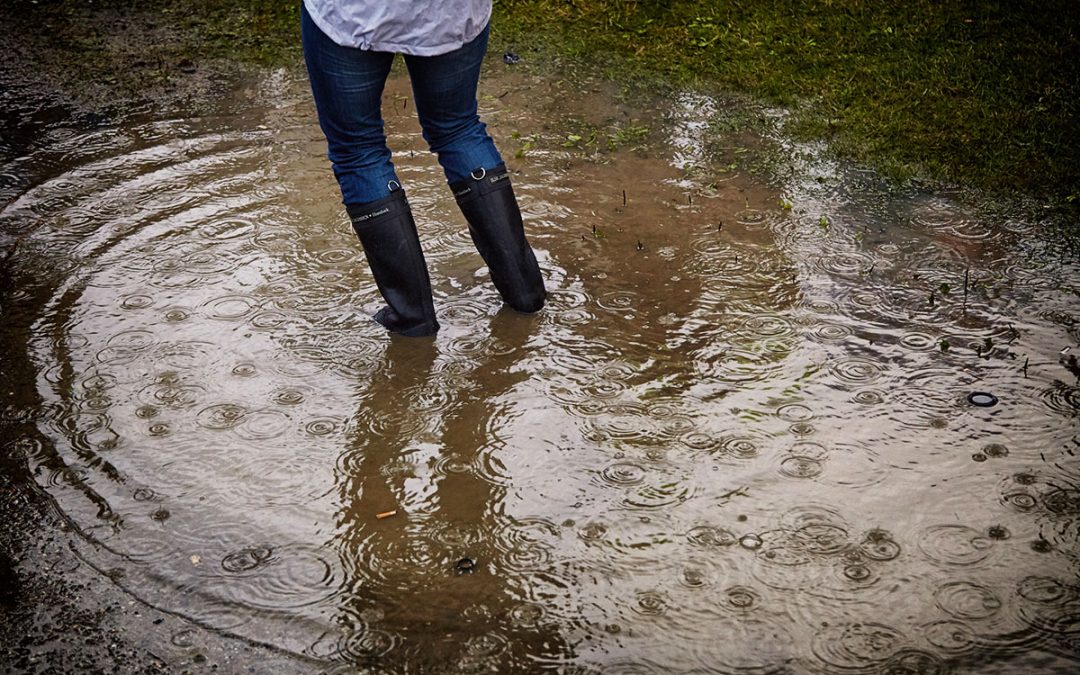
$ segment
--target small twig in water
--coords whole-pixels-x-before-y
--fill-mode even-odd
[[[964,277],[963,300],[963,307],[962,311],[964,315],[966,315],[966,311],[968,295],[969,281],[969,276],[970,268],[966,266]]]

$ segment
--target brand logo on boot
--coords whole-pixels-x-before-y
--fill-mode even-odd
[[[390,210],[387,206],[377,211],[360,216],[353,219],[353,223],[358,223],[363,222],[374,217],[380,216],[390,212]]]
[[[489,180],[489,184],[494,184],[500,182],[509,178],[509,173],[504,173],[499,175],[490,177]]]

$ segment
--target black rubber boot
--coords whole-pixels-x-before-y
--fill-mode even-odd
[[[475,245],[488,267],[492,281],[507,304],[519,312],[532,313],[542,308],[546,295],[542,277],[534,254],[526,240],[520,212],[505,165],[500,166],[489,171],[477,170],[470,179],[450,184],[459,206],[469,225],[470,234]]]
[[[429,276],[412,214],[403,191],[399,188],[383,199],[359,205],[349,204],[346,208],[362,246],[379,291],[388,304],[375,314],[374,319],[390,331],[412,337],[431,335],[439,329],[434,310]]]

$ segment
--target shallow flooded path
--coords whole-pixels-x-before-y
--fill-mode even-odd
[[[392,79],[384,101],[391,145],[421,231],[443,329],[434,340],[391,339],[364,314],[378,295],[341,206],[305,84],[279,72],[237,93],[239,113],[168,120],[152,114],[80,129],[61,119],[25,147],[5,146],[0,175],[5,320],[30,328],[2,349],[23,352],[34,381],[6,417],[34,420],[37,432],[6,440],[69,519],[79,560],[154,608],[305,658],[312,671],[475,672],[966,673],[1074,671],[1080,664],[1080,387],[1067,359],[1080,351],[1079,268],[1028,222],[979,220],[944,195],[889,189],[872,176],[788,147],[794,180],[772,186],[739,171],[738,160],[758,146],[711,135],[707,122],[724,104],[692,93],[642,110],[617,101],[602,86],[535,77],[493,66],[483,84],[482,109],[508,162],[551,297],[535,318],[504,311],[415,122],[407,81]]]

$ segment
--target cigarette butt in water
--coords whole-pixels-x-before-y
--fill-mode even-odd
[[[376,519],[383,519],[391,517],[396,515],[397,511],[395,510],[387,511],[376,514]]]

